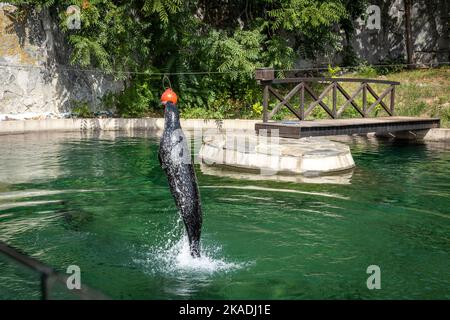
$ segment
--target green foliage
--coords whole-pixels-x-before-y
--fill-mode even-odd
[[[414,98],[415,101],[409,105],[407,109],[405,110],[404,115],[413,116],[422,115],[427,107],[427,105],[426,103],[422,101],[418,101],[415,99]]]
[[[108,60],[108,54],[104,48],[97,42],[80,36],[75,35],[70,37],[69,41],[73,48],[73,53],[71,59],[72,63],[79,63],[80,66],[85,67],[95,64],[106,70],[110,69],[111,66]]]
[[[327,69],[328,69],[328,73],[327,71],[329,77],[336,77],[342,70],[339,66],[333,67],[332,67],[329,63]]]
[[[360,59],[351,45],[347,44],[348,45],[344,46],[342,53],[342,65],[345,66],[349,66],[351,67],[356,66],[360,64]]]
[[[362,63],[357,67],[355,71],[361,76],[367,78],[376,77],[377,75],[377,70],[372,66],[366,63]]]
[[[159,103],[157,93],[153,91],[149,83],[145,81],[140,81],[136,79],[129,84],[121,94],[115,95],[109,95],[105,102],[109,107],[115,106],[122,117],[138,117],[143,115],[149,111],[151,106],[157,106]]]
[[[281,34],[287,32],[296,38],[299,48],[301,47],[305,58],[309,58],[314,59],[316,54],[320,52],[330,55],[330,53],[342,50],[341,44],[343,39],[340,34],[332,31],[332,27],[348,17],[348,13],[343,3],[339,0],[330,0],[326,1],[314,0],[290,0],[284,1],[270,0],[266,0],[272,7],[267,14],[271,21],[269,25],[272,30]]]
[[[57,0],[42,0],[38,1],[34,0],[9,0],[8,3],[10,3],[14,5],[25,6],[33,6],[37,9],[40,10],[44,8],[48,8],[55,5],[56,1]]]
[[[90,110],[89,103],[85,101],[79,101],[75,100],[71,102],[72,104],[72,111],[74,115],[75,113],[78,117],[85,118],[92,118],[94,115],[92,111]]]
[[[274,36],[266,41],[266,49],[263,53],[263,57],[266,62],[265,66],[272,67],[276,69],[289,69],[293,67],[295,60],[298,57],[293,48],[286,39],[280,36]],[[282,76],[280,73],[278,76]]]
[[[142,11],[147,14],[157,14],[159,17],[161,22],[166,26],[169,22],[169,15],[174,14],[180,11],[182,2],[181,0],[145,0],[142,7]]]
[[[402,58],[392,59],[388,58],[380,61],[378,66],[376,67],[378,75],[386,75],[386,74],[399,72],[406,69],[406,67],[404,59]]]
[[[252,107],[253,113],[257,116],[261,115],[263,110],[263,106],[260,102],[256,102]]]
[[[232,98],[227,94],[221,94],[208,105],[199,107],[194,105],[187,106],[183,105],[181,112],[181,116],[184,118],[196,118],[215,119],[238,118],[253,118],[261,115],[262,106],[258,106],[259,102],[253,103],[251,95],[241,100]]]
[[[298,30],[302,30],[305,36],[310,37],[315,37],[318,31],[323,31],[324,28],[328,28],[341,19],[346,17],[347,13],[343,4],[339,1],[300,0],[277,1],[269,0],[265,0],[272,4],[274,8],[268,11],[268,16],[273,19],[272,28],[275,30],[282,28],[288,31]]]

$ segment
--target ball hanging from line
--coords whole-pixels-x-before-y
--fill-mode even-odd
[[[172,102],[170,103],[176,104],[178,100],[178,98],[175,92],[170,88],[169,88],[165,90],[161,97],[161,100],[162,104],[166,104],[168,102]]]

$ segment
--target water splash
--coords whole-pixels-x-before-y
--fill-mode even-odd
[[[201,246],[201,250],[202,256],[199,258],[193,258],[190,253],[188,240],[186,235],[183,235],[182,238],[175,242],[169,241],[165,247],[158,247],[151,250],[148,262],[152,259],[156,262],[156,271],[168,272],[172,274],[180,272],[183,273],[187,272],[192,273],[206,273],[225,272],[240,268],[240,264],[229,262],[220,257],[220,246]]]
[[[203,239],[201,246],[201,258],[193,258],[190,253],[189,242],[186,234],[180,234],[181,225],[180,227],[181,218],[176,227],[167,234],[164,241],[158,245],[147,248],[141,258],[135,259],[134,262],[144,266],[149,273],[156,274],[168,274],[172,275],[193,274],[211,274],[220,272],[225,273],[246,267],[246,263],[239,263],[227,261],[221,254],[221,246],[214,244],[206,244]]]

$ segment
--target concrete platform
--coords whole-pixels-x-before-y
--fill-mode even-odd
[[[51,119],[29,120],[18,120],[0,121],[0,135],[20,134],[36,132],[90,132],[121,131],[132,132],[138,130],[144,130],[161,131],[164,127],[164,119],[162,118],[97,118],[95,119]],[[182,128],[186,130],[246,130],[249,134],[253,132],[256,126],[262,123],[257,120],[241,120],[237,119],[219,120],[191,119],[181,120]],[[406,131],[399,131],[394,134],[388,136],[402,138],[406,136],[410,136],[415,139],[422,139],[425,141],[450,141],[450,129],[446,128],[430,128],[432,129],[414,130],[414,135]],[[313,136],[306,133],[308,123],[314,122],[321,123],[327,123],[335,120],[318,120],[316,121],[302,121],[303,130],[302,135]],[[353,119],[343,120],[338,123],[344,125]],[[284,121],[290,125],[300,122],[296,121]],[[377,122],[376,120],[382,118],[373,118],[368,122]],[[343,135],[346,129],[342,128],[339,135]],[[334,135],[322,130],[329,137]],[[299,138],[294,135],[293,138]]]
[[[262,175],[288,174],[314,176],[344,171],[353,168],[355,164],[348,146],[340,143],[326,140],[322,138],[307,138],[299,139],[273,138],[253,135],[222,135],[206,136],[198,154],[202,162],[208,165],[220,165],[235,168],[255,171]]]
[[[439,128],[441,119],[435,118],[402,117],[397,117],[358,118],[346,119],[331,119],[317,120],[295,121],[260,122],[255,124],[255,129],[258,134],[262,130],[266,130],[269,132],[272,130],[278,130],[279,137],[294,138],[298,138],[314,136],[348,135],[355,134],[361,134],[374,133],[381,134],[405,131],[427,130],[433,128]]]

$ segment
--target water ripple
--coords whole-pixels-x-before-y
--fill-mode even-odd
[[[209,186],[201,186],[201,188],[222,189],[233,189],[244,190],[265,191],[272,192],[293,193],[311,195],[340,199],[345,200],[351,199],[349,197],[337,194],[330,193],[314,192],[301,191],[297,190],[287,189],[278,189],[262,187],[254,186],[217,186],[211,185]]]

